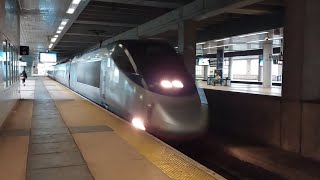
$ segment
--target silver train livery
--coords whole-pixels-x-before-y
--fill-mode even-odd
[[[206,130],[208,122],[208,114],[206,105],[201,104],[200,98],[194,81],[187,71],[184,65],[183,58],[168,44],[163,42],[142,40],[125,40],[112,43],[95,50],[74,58],[68,62],[56,65],[54,71],[48,72],[48,76],[93,101],[105,107],[109,110],[129,121],[135,127],[152,133],[167,138],[194,137],[201,134]]]

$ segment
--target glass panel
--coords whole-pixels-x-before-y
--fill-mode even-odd
[[[11,56],[10,52],[11,52],[10,44],[11,43],[7,42],[7,87],[11,85]]]
[[[124,51],[123,49],[118,47],[112,54],[112,58],[114,59],[115,63],[119,69],[126,73],[135,73],[135,72],[130,62],[128,57]]]
[[[247,72],[247,60],[236,60],[234,61],[233,62],[233,74],[236,75],[245,75]]]
[[[258,67],[259,63],[258,61],[260,60],[257,59],[255,60],[251,60],[251,75],[258,75],[259,69],[259,65]]]
[[[7,59],[7,41],[5,41],[7,40],[3,41],[3,75],[4,87],[5,89],[8,85],[7,77],[8,77]]]

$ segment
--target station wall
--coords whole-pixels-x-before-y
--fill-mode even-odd
[[[235,138],[240,138],[249,142],[259,144],[272,146],[286,150],[293,149],[289,146],[296,146],[297,151],[293,151],[305,157],[320,161],[320,132],[318,128],[320,125],[319,116],[320,118],[320,104],[311,102],[305,102],[301,105],[290,105],[287,110],[290,111],[290,117],[283,117],[285,113],[286,109],[283,109],[282,103],[284,103],[281,97],[277,97],[242,93],[205,89],[205,93],[208,101],[211,122],[210,127],[210,132]],[[295,121],[293,116],[301,116],[301,121]]]
[[[280,119],[281,115],[280,106],[280,97],[276,97],[257,95],[224,91],[220,91],[205,89],[205,92],[208,100],[210,111],[210,116],[212,120],[211,127],[211,131],[220,134],[242,138],[252,142],[267,144],[275,146],[280,146]]]
[[[18,51],[20,44],[20,12],[17,0],[0,0],[0,55],[0,128],[5,119],[8,115],[20,97],[19,90],[19,74],[17,66],[18,56]],[[9,50],[5,49],[8,44]],[[3,44],[5,41],[7,45]]]

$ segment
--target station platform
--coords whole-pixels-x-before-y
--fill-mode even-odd
[[[20,180],[24,179],[31,180],[65,180],[69,179],[86,180],[121,180],[182,179],[197,179],[201,180],[212,179],[224,179],[223,177],[199,164],[146,132],[135,129],[129,123],[82,97],[58,83],[46,77],[33,77],[28,79],[25,86],[21,86],[21,98],[2,126],[0,132],[0,171],[1,179]]]
[[[224,91],[229,91],[234,92],[245,93],[263,95],[272,96],[276,96],[280,97],[281,95],[281,87],[279,86],[273,86],[270,88],[266,88],[261,85],[250,84],[232,83],[231,86],[225,86],[217,85],[215,86],[211,85],[207,85],[207,81],[205,81],[199,80],[201,81],[197,81],[197,86],[201,88],[208,89]]]

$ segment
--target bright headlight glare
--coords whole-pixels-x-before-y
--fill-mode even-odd
[[[173,87],[178,88],[183,88],[184,86],[182,82],[178,80],[176,80],[172,81],[172,83]]]
[[[161,86],[164,88],[172,88],[173,86],[171,82],[167,80],[162,80],[161,82]]]
[[[145,131],[147,129],[145,127],[142,119],[136,117],[132,119],[132,122],[131,122],[134,127],[141,130]]]

